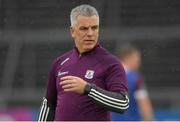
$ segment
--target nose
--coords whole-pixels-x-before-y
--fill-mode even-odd
[[[87,32],[88,37],[89,36],[92,36],[93,35],[93,31],[90,27]]]

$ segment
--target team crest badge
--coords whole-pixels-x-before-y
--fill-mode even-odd
[[[92,70],[87,70],[85,76],[85,78],[90,79],[92,79],[94,75],[94,71]]]

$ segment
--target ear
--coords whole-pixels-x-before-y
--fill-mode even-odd
[[[74,29],[71,25],[70,28],[71,35],[74,39]]]

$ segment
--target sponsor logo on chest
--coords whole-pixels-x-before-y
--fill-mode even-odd
[[[62,76],[68,74],[70,72],[67,71],[63,72],[59,71],[58,74],[58,76]]]
[[[85,78],[90,79],[92,79],[94,77],[94,73],[96,73],[92,70],[87,70],[85,76]]]

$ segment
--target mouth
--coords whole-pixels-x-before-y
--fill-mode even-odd
[[[84,40],[85,43],[90,43],[94,42],[94,40]]]
[[[94,43],[94,40],[84,40],[85,45],[86,44],[90,44]]]

